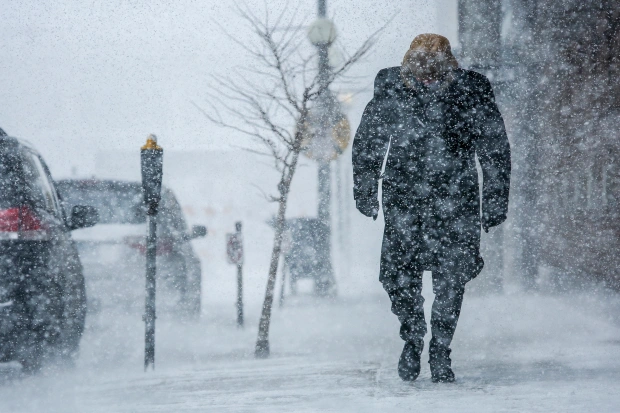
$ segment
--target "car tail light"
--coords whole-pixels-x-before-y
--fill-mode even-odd
[[[139,251],[142,255],[146,255],[146,241],[145,237],[133,236],[125,237],[124,242],[129,247]],[[164,237],[163,239],[158,239],[156,253],[158,256],[170,254],[173,250],[173,238]]]
[[[124,244],[133,249],[138,250],[141,254],[145,255],[146,251],[146,248],[145,237],[137,236],[128,236],[124,238]]]
[[[36,240],[43,240],[48,239],[48,233],[43,226],[40,220],[30,208],[26,206],[18,207],[0,210],[0,239],[13,239]]]
[[[174,244],[172,239],[170,238],[163,238],[158,240],[156,254],[159,255],[165,255],[170,254],[173,250],[173,248]]]
[[[10,208],[12,209],[0,210],[0,232],[6,233],[7,232],[15,233],[15,237],[17,237],[17,232],[19,231],[20,219],[20,208]]]

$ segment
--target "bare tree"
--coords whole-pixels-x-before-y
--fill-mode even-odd
[[[238,8],[240,15],[249,25],[255,36],[255,44],[248,45],[229,35],[230,39],[239,45],[256,63],[250,68],[243,68],[225,76],[213,77],[214,91],[208,94],[208,108],[201,110],[209,120],[220,126],[229,128],[258,142],[263,149],[250,151],[270,157],[280,177],[277,187],[277,195],[268,197],[271,201],[279,203],[275,224],[275,234],[264,301],[255,352],[257,358],[269,357],[269,331],[273,299],[283,234],[285,229],[285,216],[291,183],[295,173],[312,109],[317,101],[336,80],[343,80],[348,70],[370,50],[379,31],[368,37],[353,54],[345,54],[342,63],[333,69],[325,76],[320,76],[316,66],[316,50],[306,46],[303,26],[297,24],[297,13],[286,9],[273,20],[268,12],[261,19],[246,8]]]

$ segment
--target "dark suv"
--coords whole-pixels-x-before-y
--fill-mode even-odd
[[[97,210],[91,207],[78,205],[73,208],[70,217],[66,215],[59,201],[58,195],[48,169],[41,157],[30,145],[9,136],[0,136],[0,362],[20,361],[25,371],[36,371],[47,356],[58,356],[69,360],[77,352],[85,321],[86,297],[81,264],[70,230],[94,225],[97,220]]]
[[[66,207],[83,204],[96,206],[100,217],[97,227],[77,231],[73,234],[85,269],[87,287],[92,307],[109,311],[113,309],[136,310],[143,309],[146,242],[146,214],[143,202],[142,185],[138,182],[90,179],[78,180],[59,180],[56,185]],[[194,226],[189,232],[180,206],[172,191],[164,186],[157,221],[158,242],[156,251],[157,257],[158,297],[158,305],[165,313],[170,312],[182,315],[199,316],[201,303],[201,264],[190,242],[194,238],[206,236],[205,226]]]

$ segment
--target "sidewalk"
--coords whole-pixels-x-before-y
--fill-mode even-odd
[[[0,411],[119,412],[188,412],[192,411],[253,412],[412,412],[620,412],[620,324],[615,316],[620,308],[620,296],[583,293],[565,296],[514,295],[467,296],[453,347],[453,365],[457,378],[456,384],[432,384],[425,350],[421,377],[412,384],[400,382],[395,368],[403,342],[399,340],[397,319],[390,313],[387,297],[383,295],[322,301],[318,309],[310,296],[288,301],[284,309],[275,309],[271,339],[272,358],[256,361],[252,356],[259,307],[248,308],[248,327],[242,331],[235,327],[232,307],[209,307],[207,316],[198,324],[176,325],[165,319],[159,320],[158,333],[157,371],[142,373],[142,344],[143,324],[134,319],[123,329],[119,320],[88,331],[84,341],[82,358],[74,371],[51,371],[45,376],[6,383],[0,387]],[[433,295],[425,288],[428,309]]]

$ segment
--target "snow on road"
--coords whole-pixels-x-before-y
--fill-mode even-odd
[[[396,372],[396,365],[401,348],[396,318],[389,311],[389,301],[377,285],[377,295],[344,296],[332,301],[315,301],[308,295],[289,300],[284,308],[275,310],[272,333],[272,358],[256,361],[252,356],[259,307],[257,303],[248,307],[247,328],[236,329],[233,305],[207,305],[205,317],[198,323],[180,324],[162,314],[157,329],[157,371],[142,372],[143,325],[138,315],[97,314],[90,317],[81,357],[75,369],[50,369],[38,377],[16,378],[9,365],[3,369],[4,378],[0,383],[0,412],[335,412],[620,412],[620,297],[606,292],[553,295],[517,293],[505,295],[467,295],[454,343],[453,364],[457,377],[456,384],[432,384],[425,352],[422,376],[413,384],[401,382]],[[432,294],[425,285],[426,305],[430,306]]]

